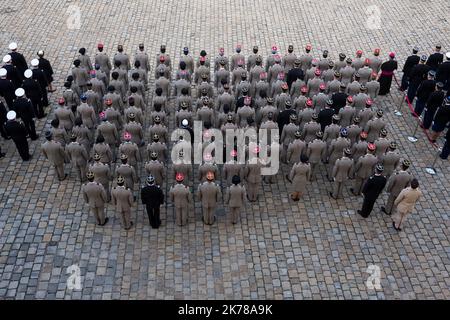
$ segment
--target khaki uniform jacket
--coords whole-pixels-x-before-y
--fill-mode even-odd
[[[138,180],[135,169],[129,164],[120,164],[116,169],[116,177],[121,176],[125,179],[125,186],[128,188],[133,189],[134,183],[138,182]]]
[[[240,164],[233,160],[229,160],[231,161],[225,163],[223,167],[223,174],[228,184],[231,184],[232,178],[232,177],[236,175],[240,177],[242,181],[243,175],[243,165]]]
[[[240,208],[244,206],[246,197],[246,190],[244,186],[240,185],[231,185],[231,186],[227,188],[226,201],[231,208]]]
[[[386,124],[384,120],[380,118],[375,118],[371,120],[366,124],[366,126],[365,130],[368,134],[368,138],[366,139],[370,142],[374,142],[377,137],[378,137],[381,130],[385,128]]]
[[[183,61],[186,63],[186,70],[189,70],[192,75],[194,71],[194,60],[192,56],[190,55],[186,55],[184,54],[180,56],[180,62]]]
[[[97,64],[100,66],[100,70],[101,70],[107,74],[109,74],[112,68],[111,62],[108,55],[104,52],[97,52],[95,55],[95,64]]]
[[[78,142],[72,142],[66,146],[66,153],[68,157],[71,161],[73,165],[83,166],[87,165],[88,159],[89,161],[89,156],[85,148]]]
[[[290,172],[289,177],[292,182],[294,189],[299,192],[305,192],[307,182],[310,180],[311,171],[311,167],[309,163],[303,164],[305,163],[296,163],[298,164],[294,164]]]
[[[309,160],[310,163],[315,164],[320,163],[321,160],[325,157],[326,151],[326,143],[320,139],[316,139],[309,143],[307,148],[306,155],[308,156]]]
[[[288,163],[296,163],[299,161],[302,154],[306,153],[307,144],[303,140],[299,139],[295,139],[288,145],[287,154],[287,159]]]
[[[146,52],[138,51],[140,52],[136,52],[134,57],[134,61],[139,61],[140,63],[140,67],[144,69],[147,74],[150,70],[150,66],[149,57],[147,53]]]
[[[86,69],[82,67],[75,67],[73,68],[72,69],[72,74],[75,84],[79,87],[86,86],[87,82],[89,81],[89,77]]]
[[[355,175],[363,179],[364,179],[368,178],[373,175],[375,166],[378,162],[378,161],[377,157],[371,154],[367,154],[361,157],[360,157],[355,167]]]
[[[333,168],[332,177],[338,182],[342,182],[347,181],[353,168],[353,160],[345,156],[337,160]]]
[[[58,107],[55,111],[55,115],[56,117],[59,121],[61,126],[63,126],[67,131],[71,131],[73,127],[74,123],[74,116],[72,112],[72,111],[65,107]]]
[[[130,133],[132,137],[131,140],[133,142],[140,146],[143,140],[144,136],[143,132],[142,125],[134,121],[133,121],[124,125],[124,131],[126,131]]]
[[[105,139],[105,142],[110,145],[114,145],[115,146],[119,141],[119,137],[117,129],[115,125],[108,121],[103,121],[97,128],[97,132],[102,134]]]
[[[397,210],[402,213],[409,213],[413,210],[416,203],[422,195],[422,192],[418,189],[420,188],[414,189],[410,188],[412,187],[407,187],[400,192],[400,193],[393,204],[397,206]]]
[[[164,164],[161,162],[157,160],[151,160],[145,163],[145,169],[147,173],[153,175],[157,184],[160,185],[163,183],[165,175]]]
[[[127,71],[131,69],[130,59],[129,58],[128,54],[127,54],[123,52],[118,52],[114,54],[113,61],[120,61],[121,63],[120,68]]]
[[[247,182],[250,183],[256,184],[261,182],[261,171],[262,165],[258,160],[257,163],[251,164],[247,164],[244,169],[244,177]]]
[[[59,142],[53,141],[54,140],[50,141],[46,141],[46,142],[42,144],[41,148],[42,152],[44,155],[52,164],[57,165],[63,164],[66,158],[66,155],[64,149]]]
[[[171,200],[174,204],[174,207],[179,208],[185,207],[189,206],[192,202],[193,201],[191,192],[190,191],[189,187],[186,186],[182,184],[176,184],[170,188],[169,192],[169,196]]]
[[[97,143],[93,145],[92,153],[91,151],[92,156],[96,153],[100,155],[100,162],[104,163],[109,164],[111,163],[113,159],[112,152],[110,146],[106,143]]]
[[[88,203],[91,208],[102,207],[104,206],[107,201],[107,195],[105,190],[103,186],[97,182],[89,182],[85,184],[84,184],[82,188],[83,197],[84,197],[86,203]]]
[[[406,171],[400,170],[395,173],[396,174],[391,175],[388,181],[386,191],[390,193],[395,196],[399,195],[401,191],[405,188],[409,186],[410,183],[413,178],[411,174]]]
[[[199,185],[197,195],[198,193],[198,197],[201,202],[203,207],[208,208],[215,207],[220,200],[220,199],[222,195],[220,188],[216,183],[206,181]]]
[[[132,192],[130,189],[123,186],[117,186],[112,188],[111,193],[112,201],[113,205],[116,205],[119,212],[130,211],[133,204],[133,197]]]
[[[101,163],[102,162],[95,163],[89,166],[89,170],[93,172],[95,177],[94,180],[99,183],[102,184],[108,184],[112,177],[111,171],[109,165]]]
[[[383,158],[384,174],[390,175],[397,167],[399,164],[401,156],[400,155],[397,151],[387,151]]]
[[[340,121],[340,125],[341,127],[345,127],[349,126],[352,122],[353,118],[356,114],[356,110],[354,107],[347,105],[346,106],[340,109],[339,111]]]
[[[127,155],[128,157],[128,163],[133,166],[134,166],[139,162],[141,161],[141,158],[138,146],[135,143],[126,141],[119,146],[119,153],[122,154],[122,153]]]
[[[84,125],[90,129],[94,128],[95,125],[97,121],[94,109],[93,107],[86,104],[87,103],[82,103],[81,105],[77,107],[77,113],[81,118]]]

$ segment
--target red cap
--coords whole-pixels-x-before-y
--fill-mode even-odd
[[[367,58],[365,60],[365,64],[368,65],[369,65],[371,61],[369,60],[371,59]]]
[[[273,45],[272,47],[272,51],[277,51],[278,49],[276,45]]]
[[[103,111],[99,113],[100,120],[101,119],[107,118],[106,117],[105,111],[104,113]]]
[[[103,48],[104,47],[103,43],[98,43],[97,48]]]
[[[361,50],[357,50],[356,54],[359,56],[361,56],[363,53],[363,51]]]
[[[366,139],[368,136],[367,132],[363,131],[360,133],[360,137],[364,139]]]
[[[205,62],[206,60],[207,59],[203,56],[201,56],[200,59],[201,62]]]
[[[237,151],[233,149],[230,153],[230,154],[232,157],[236,157],[237,155]]]
[[[306,102],[306,105],[309,107],[313,106],[313,102],[312,99],[308,99]]]
[[[123,136],[124,140],[131,140],[132,136],[129,132],[124,132]]]
[[[281,88],[286,90],[287,88],[288,90],[288,86],[287,83],[283,83],[281,87]]]
[[[390,52],[389,55],[391,58],[395,58],[396,54],[394,52]]]
[[[282,72],[281,71],[278,75],[278,79],[283,80],[285,77],[284,73]]]
[[[265,72],[261,72],[260,74],[260,78],[264,78],[263,79],[267,78],[267,73]]]
[[[209,130],[205,130],[203,134],[203,137],[208,138],[212,135],[211,134]]]
[[[175,178],[177,182],[180,182],[184,180],[184,174],[182,173],[177,173]]]
[[[302,86],[300,89],[301,92],[306,93],[308,92],[308,90],[307,86]]]
[[[315,75],[318,76],[322,75],[321,74],[321,71],[318,69],[315,70]]]
[[[161,55],[159,59],[161,61],[159,62],[164,62],[165,60],[165,56]]]
[[[370,107],[373,103],[374,102],[370,99],[368,99],[367,98],[366,105],[370,105]]]
[[[219,52],[224,52],[224,48],[222,46],[220,49],[219,47]]]
[[[347,98],[347,102],[352,103],[353,101],[353,97],[352,96],[348,96]]]
[[[375,144],[371,143],[369,143],[368,146],[368,150],[373,151],[375,151],[376,147]]]
[[[321,85],[320,83],[319,89],[321,90],[325,90],[326,88],[326,86],[323,82]]]
[[[380,49],[378,48],[377,47],[374,51],[375,54],[379,54],[380,53]]]
[[[260,151],[260,147],[259,146],[255,146],[252,151],[253,151],[254,154],[258,154]]]
[[[96,75],[96,70],[91,70],[90,73],[92,75]]]
[[[64,105],[65,103],[65,99],[61,97],[61,98],[58,99],[58,104],[60,105]]]
[[[308,45],[306,45],[305,49],[309,51],[313,48],[312,47],[309,43]]]

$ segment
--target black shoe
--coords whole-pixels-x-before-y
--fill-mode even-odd
[[[137,198],[136,197],[136,196],[133,197],[134,201],[135,203]]]
[[[330,197],[334,199],[335,200],[337,200],[337,198],[333,197],[333,196],[332,192],[329,192]]]
[[[367,218],[367,216],[362,215],[362,214],[361,210],[357,210],[357,213],[364,218]]]
[[[399,231],[403,230],[401,228],[397,228],[395,225],[395,223],[393,220],[392,224],[395,230]]]
[[[383,205],[381,208],[381,211],[387,215],[391,216],[390,215],[392,214],[387,212],[385,207]]]
[[[126,227],[125,230],[127,230],[131,229],[132,225],[133,227],[133,223],[131,220],[130,225],[127,229]]]
[[[68,174],[65,174],[64,178],[58,180],[60,181],[64,181],[68,176]]]
[[[291,183],[293,182],[290,180],[288,175],[286,175],[286,179]]]
[[[6,157],[4,156],[7,154],[3,153],[0,153],[0,158]]]
[[[99,225],[103,226],[106,225],[106,224],[109,220],[108,216],[107,218],[106,216],[104,223]]]
[[[447,157],[443,157],[441,153],[439,156],[439,157],[444,160],[447,160],[449,158]]]

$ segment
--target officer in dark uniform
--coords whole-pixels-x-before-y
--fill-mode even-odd
[[[444,56],[441,52],[440,52],[442,48],[441,45],[436,45],[435,50],[435,52],[429,56],[427,61],[426,64],[427,65],[429,66],[431,70],[436,71],[441,63],[443,62]]]
[[[27,132],[23,124],[16,120],[16,111],[9,111],[7,114],[7,121],[4,126],[7,136],[12,138],[14,142],[23,161],[29,161],[32,157],[29,153],[29,148],[27,138]]]
[[[345,106],[347,102],[348,94],[345,93],[346,89],[346,86],[343,82],[340,86],[339,92],[333,94],[332,97],[333,104],[333,108],[336,114],[338,114],[340,109],[344,107],[346,107]]]
[[[423,55],[420,60],[419,64],[416,65],[411,69],[409,77],[409,83],[408,87],[407,96],[411,104],[412,104],[416,94],[418,88],[422,82],[422,81],[426,79],[426,74],[430,71],[430,67],[429,66],[425,64],[427,57],[426,55]]]
[[[403,91],[407,89],[408,88],[409,80],[410,73],[413,67],[419,63],[420,59],[420,58],[417,53],[418,53],[419,49],[417,47],[413,47],[413,54],[406,59],[404,66],[402,70],[403,74],[401,81],[401,90]]]
[[[362,192],[364,196],[364,200],[363,202],[362,209],[357,211],[358,214],[365,218],[369,216],[378,197],[381,193],[386,185],[387,179],[382,175],[384,168],[380,163],[376,167],[374,175],[368,179],[363,188]]]
[[[436,76],[436,80],[443,83],[444,85],[444,90],[446,91],[450,90],[450,52],[446,52],[446,61],[439,65]]]
[[[5,131],[4,126],[7,120],[7,111],[6,107],[2,101],[0,99],[0,133],[1,135],[4,139],[8,139],[8,136]]]
[[[290,119],[291,115],[296,115],[297,117],[296,111],[292,109],[292,105],[291,103],[287,103],[286,105],[285,103],[285,110],[279,113],[278,118],[277,116],[277,121],[279,129],[280,137],[283,130],[284,126],[290,123]]]
[[[32,78],[32,71],[28,68],[24,73],[25,79],[23,83],[22,87],[25,91],[26,96],[30,99],[32,103],[34,108],[34,112],[39,120],[47,115],[44,113],[43,104],[43,96],[40,85],[36,80]]]
[[[22,120],[26,129],[27,133],[32,140],[37,140],[38,138],[36,132],[34,120],[35,116],[32,101],[25,97],[25,92],[23,88],[18,88],[15,92],[17,99],[15,100],[13,105],[18,117]]]
[[[146,184],[147,185],[142,188],[141,193],[142,202],[146,207],[147,212],[149,219],[150,225],[155,229],[159,228],[161,224],[160,215],[160,207],[164,202],[164,195],[162,191],[159,186],[155,185],[155,178],[151,175],[147,177]]]
[[[13,110],[13,101],[15,97],[14,93],[15,89],[13,82],[11,80],[7,79],[7,70],[3,68],[0,68],[0,96],[4,98],[9,110]]]
[[[321,131],[324,132],[326,126],[330,125],[332,122],[332,118],[335,113],[334,109],[332,108],[333,104],[333,102],[330,98],[326,103],[326,104],[325,108],[320,111],[318,115],[318,122],[320,123],[321,127]]]
[[[298,79],[304,80],[304,73],[302,69],[301,68],[301,61],[298,59],[297,58],[294,62],[294,67],[290,70],[288,71],[287,76],[287,83],[289,88],[289,92],[291,89],[291,85]]]
[[[53,88],[52,83],[54,79],[53,78],[54,71],[53,70],[51,64],[48,59],[44,58],[44,52],[43,50],[39,50],[37,54],[39,58],[39,63],[38,67],[43,71],[46,77],[48,84],[48,92],[53,92],[57,90]]]
[[[23,80],[23,75],[26,69],[28,68],[26,60],[22,54],[16,51],[18,47],[17,43],[13,42],[9,44],[9,48],[11,51],[9,54],[11,57],[13,65],[16,67],[19,73]]]
[[[3,64],[4,62],[3,68],[8,71],[7,72],[7,79],[12,81],[13,84],[15,88],[16,89],[20,87],[22,82],[22,78],[23,74],[21,75],[16,67],[13,65],[11,55],[7,55],[3,57]]]
[[[39,67],[39,60],[34,58],[31,62],[31,69],[33,73],[33,79],[37,80],[37,81],[41,87],[41,91],[43,95],[43,104],[46,108],[49,104],[47,92],[48,80],[46,77],[44,72]]]

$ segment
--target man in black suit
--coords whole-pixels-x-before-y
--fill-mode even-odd
[[[417,92],[418,87],[419,87],[423,80],[427,79],[426,78],[427,73],[430,71],[430,68],[427,64],[426,66],[427,56],[423,55],[420,60],[420,63],[414,66],[411,70],[409,78],[409,83],[408,87],[407,96],[411,104],[412,104]]]
[[[150,224],[152,228],[157,229],[161,225],[160,214],[160,207],[164,202],[164,195],[159,185],[155,185],[155,179],[151,174],[146,181],[146,186],[142,187],[141,194],[142,202],[146,207],[147,212],[149,219]]]
[[[0,96],[4,98],[9,110],[13,110],[13,103],[15,96],[14,92],[15,90],[14,84],[11,80],[7,79],[7,70],[3,68],[0,68]]]
[[[37,140],[38,138],[36,132],[34,119],[35,117],[34,109],[31,100],[25,97],[25,93],[24,89],[20,88],[16,90],[17,99],[15,100],[13,105],[18,117],[23,121],[27,134],[30,136],[31,140]]]
[[[41,90],[41,86],[39,84],[36,80],[32,78],[33,72],[28,68],[24,73],[25,79],[23,83],[22,87],[25,91],[26,96],[30,99],[33,105],[35,116],[36,114],[39,120],[47,115],[44,113],[43,102],[43,95]]]
[[[430,68],[431,70],[436,71],[437,71],[439,65],[443,62],[444,56],[440,51],[441,49],[441,45],[436,45],[435,52],[429,56],[429,57],[426,63]]]
[[[26,139],[27,132],[24,126],[20,122],[16,120],[16,111],[9,111],[7,114],[7,121],[4,126],[5,131],[8,136],[12,138],[23,161],[28,161],[31,159],[31,155],[29,153],[29,148],[27,138]]]
[[[443,90],[446,91],[450,90],[450,52],[446,52],[446,61],[439,65],[436,76],[436,81],[438,82],[442,82],[444,85]]]
[[[291,85],[298,79],[304,80],[304,73],[300,66],[301,66],[301,61],[298,59],[297,58],[294,62],[294,67],[290,70],[289,71],[287,75],[287,83],[289,88],[289,92],[291,89]]]
[[[403,72],[403,76],[401,82],[401,90],[403,91],[407,89],[408,88],[409,80],[410,73],[413,67],[419,63],[420,59],[420,58],[417,53],[419,49],[416,46],[413,50],[413,54],[407,58],[407,59],[402,70]]]
[[[23,78],[25,70],[27,70],[28,66],[26,60],[22,54],[18,52],[17,51],[17,47],[18,49],[17,43],[13,42],[14,43],[10,43],[9,48],[12,51],[8,54],[11,56],[12,60],[12,64],[16,67],[21,78],[22,80]]]
[[[382,174],[384,168],[381,164],[377,164],[375,171],[375,174],[368,179],[363,188],[362,192],[364,196],[364,200],[363,202],[362,209],[357,211],[358,214],[365,218],[369,216],[377,199],[383,190],[386,184],[387,180]]]
[[[336,114],[338,114],[340,109],[344,107],[345,107],[347,100],[348,96],[349,95],[345,93],[346,89],[346,85],[342,83],[340,87],[339,92],[333,94],[332,97],[333,104],[333,108]]]

